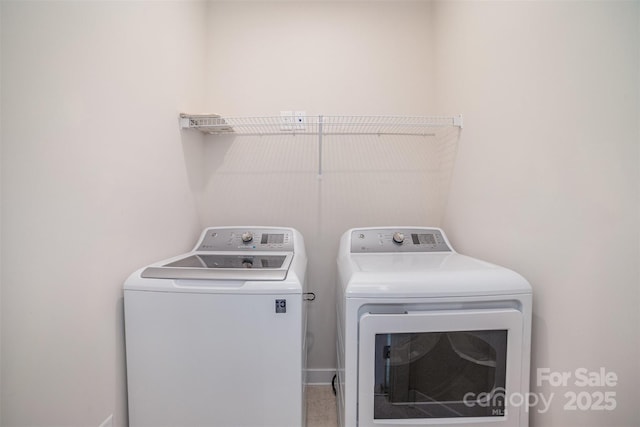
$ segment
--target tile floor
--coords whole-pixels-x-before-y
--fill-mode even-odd
[[[306,390],[307,418],[307,427],[338,427],[337,419],[336,398],[333,393],[331,385],[309,385]]]

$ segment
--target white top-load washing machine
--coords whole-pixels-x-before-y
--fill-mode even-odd
[[[338,411],[340,425],[344,427],[383,427],[417,425],[442,426],[479,426],[524,427],[528,425],[527,396],[529,380],[532,289],[522,276],[508,269],[456,253],[441,229],[420,227],[352,228],[341,237],[338,261],[337,311]]]
[[[306,317],[305,302],[307,257],[301,233],[291,228],[261,227],[217,227],[205,229],[192,252],[150,265],[133,273],[124,283],[124,293],[129,422],[130,427],[191,426],[239,427],[270,426],[305,426],[304,388]]]

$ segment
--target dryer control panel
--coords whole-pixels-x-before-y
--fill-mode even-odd
[[[443,233],[440,229],[432,228],[399,228],[384,228],[374,229],[370,228],[362,229],[353,229],[351,235],[351,253],[405,252],[452,252]]]
[[[230,251],[234,252],[243,251],[266,251],[293,252],[294,248],[293,233],[291,229],[281,228],[256,229],[244,228],[209,228],[205,232],[195,250],[198,251]]]

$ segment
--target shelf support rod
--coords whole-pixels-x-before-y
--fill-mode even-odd
[[[323,116],[319,114],[318,119],[318,177],[321,178],[322,176],[323,167],[322,163],[323,157],[323,150],[322,146],[323,140]]]

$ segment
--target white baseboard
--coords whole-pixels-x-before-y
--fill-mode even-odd
[[[325,384],[331,384],[333,377],[336,373],[336,371],[333,367],[328,369],[307,369],[306,372],[307,384],[314,384],[318,385]]]

